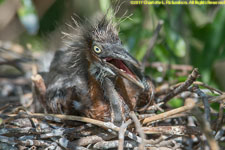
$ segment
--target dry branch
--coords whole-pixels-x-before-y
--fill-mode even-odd
[[[205,135],[210,146],[210,149],[213,150],[220,150],[219,146],[218,145],[218,144],[214,138],[214,136],[211,129],[210,124],[207,120],[206,122],[206,119],[204,117],[203,118],[201,113],[196,107],[193,111],[193,115],[195,115],[195,116],[198,120],[198,121],[200,124],[200,126],[202,130]]]
[[[188,77],[187,80],[175,89],[166,95],[161,101],[165,103],[169,101],[169,100],[179,94],[185,90],[187,90],[188,87],[191,86],[192,83],[199,77],[199,73],[197,69],[195,68],[192,72]]]
[[[109,122],[105,122],[97,120],[91,119],[91,118],[76,116],[69,115],[55,114],[49,114],[33,113],[32,115],[28,115],[20,116],[21,117],[28,118],[35,118],[45,120],[60,122],[63,122],[63,120],[79,121],[80,122],[90,123],[103,128],[104,129],[108,130],[109,129],[119,132],[120,128],[114,125],[113,123]],[[126,131],[125,134],[126,135],[130,138],[140,143],[142,142],[141,138],[132,133],[128,131]],[[10,114],[7,116],[14,117],[18,115],[19,114]]]
[[[143,67],[144,69],[145,67],[145,62],[147,62],[147,58],[148,59],[155,44],[157,39],[162,26],[164,23],[161,19],[158,23],[158,24],[154,32],[154,34],[149,43],[146,54],[143,58],[142,63],[144,64]]]
[[[141,141],[142,140],[139,146],[139,148],[140,150],[144,150],[145,142],[146,137],[145,136],[144,132],[143,132],[141,124],[134,112],[135,111],[131,111],[130,114],[130,116],[133,120],[135,124],[137,132],[138,132],[141,137]]]
[[[171,116],[182,112],[186,112],[189,111],[195,107],[199,107],[203,105],[203,103],[201,102],[199,102],[195,104],[194,103],[188,104],[184,106],[168,111],[154,116],[147,118],[144,119],[143,124],[151,123],[157,121],[157,122],[160,121],[164,120]],[[225,99],[225,94],[214,98],[209,99],[209,103],[221,101]]]
[[[119,138],[118,136],[119,139],[118,150],[123,150],[124,144],[124,135],[127,128],[132,122],[130,118],[129,120],[128,120],[124,123],[121,125],[119,132]]]
[[[199,75],[195,68],[184,83],[175,83],[171,85],[165,82],[162,87],[156,86],[154,101],[154,105],[146,107],[146,111],[132,111],[128,120],[119,127],[110,122],[104,122],[84,117],[76,116],[54,114],[32,113],[35,111],[30,111],[30,104],[25,107],[18,105],[20,100],[24,102],[25,100],[20,98],[24,96],[24,93],[15,96],[5,97],[1,100],[2,104],[0,110],[0,149],[4,146],[8,149],[13,148],[9,146],[14,144],[17,149],[47,149],[51,150],[56,149],[60,150],[65,149],[116,149],[120,150],[127,149],[173,150],[179,149],[188,144],[190,149],[199,149],[205,144],[204,148],[207,148],[206,139],[209,144],[210,148],[214,150],[218,149],[221,142],[225,137],[225,131],[223,126],[224,122],[224,114],[225,94],[221,91],[196,80]],[[43,78],[35,72],[32,77],[33,87],[35,96],[45,105],[45,95],[46,89]],[[191,66],[159,64],[153,63],[150,67],[169,67],[178,71],[188,73],[192,68]],[[175,96],[179,96],[185,101],[185,105],[175,109],[171,109],[166,103]],[[5,83],[11,83],[17,86],[27,86],[31,82],[25,78],[21,78],[17,80],[10,79]],[[207,103],[220,102],[220,107],[219,111],[212,111]],[[201,118],[202,114],[197,110],[198,108],[203,109],[207,115],[208,120],[212,119],[212,123]],[[202,88],[207,89],[220,96],[209,96]],[[157,114],[157,110],[163,113]],[[193,144],[186,142],[190,140]],[[6,100],[13,100],[9,101],[5,104]],[[209,116],[217,117],[215,119]],[[197,101],[201,99],[204,101]],[[215,139],[213,136],[215,132]]]
[[[156,127],[144,127],[142,128],[145,134],[162,134],[179,135],[201,135],[201,132],[200,132],[198,127],[188,126],[158,126]]]

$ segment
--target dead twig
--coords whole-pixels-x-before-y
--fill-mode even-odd
[[[225,105],[225,98],[224,100],[220,102],[219,112],[217,120],[215,126],[215,130],[217,131],[222,127],[224,119],[225,119],[224,113]]]
[[[31,78],[34,85],[34,89],[33,93],[41,103],[44,107],[45,108],[48,108],[44,106],[46,106],[45,93],[46,95],[46,87],[43,79],[41,75],[37,74],[35,76],[34,74]]]
[[[86,117],[74,116],[70,115],[54,114],[48,114],[34,113],[31,115],[26,114],[23,116],[19,116],[22,117],[28,118],[26,117],[33,118],[37,118],[39,119],[52,121],[59,122],[64,122],[61,120],[66,120],[77,121],[81,122],[90,123],[103,128],[108,130],[109,129],[113,130],[114,131],[119,132],[120,128],[114,125],[113,123],[109,122],[105,122],[93,119],[88,118]],[[141,138],[132,133],[128,131],[125,131],[125,135],[141,144],[142,141]],[[15,117],[19,114],[10,114],[7,116],[14,117]]]
[[[101,137],[97,135],[92,135],[94,136],[87,136],[79,139],[75,141],[75,144],[81,146],[86,146],[90,144],[94,144],[98,142],[103,141],[102,137]]]
[[[117,140],[113,140],[115,141],[103,141],[96,143],[93,147],[93,148],[98,149],[108,149],[117,148],[119,144],[119,141]],[[126,140],[125,142],[124,140],[124,147],[127,148],[131,148],[131,149],[137,146],[137,143],[133,142],[135,141],[130,141]]]
[[[128,120],[124,123],[121,125],[119,132],[119,141],[118,150],[123,150],[124,144],[124,135],[127,128],[132,122],[132,120],[130,119]]]
[[[201,102],[199,102],[195,104],[188,104],[184,106],[168,111],[154,116],[147,118],[146,117],[143,121],[143,124],[151,123],[157,121],[157,122],[160,121],[167,119],[171,116],[182,112],[186,112],[194,108],[195,107],[199,107],[203,105],[203,103]],[[221,101],[225,99],[225,94],[220,96],[214,97],[209,99],[209,103]]]
[[[161,121],[166,119],[171,116],[179,113],[188,111],[192,109],[194,106],[195,108],[195,104],[189,104],[184,106],[168,111],[154,116],[147,118],[146,117],[143,121],[143,125],[144,124]]]
[[[142,140],[139,146],[139,148],[140,150],[144,150],[145,142],[146,137],[145,136],[144,132],[143,132],[141,124],[134,112],[135,111],[131,111],[129,115],[131,115],[129,116],[133,119],[136,129],[136,130],[139,134]]]
[[[214,93],[214,91],[220,94],[221,96],[223,93],[223,92],[219,90],[209,86],[210,85],[206,85],[206,84],[199,81],[195,81],[193,84],[195,85],[202,86],[208,89],[213,93]]]
[[[162,134],[179,135],[201,135],[201,132],[200,132],[198,127],[186,126],[158,126],[156,127],[142,127],[143,130],[145,134]]]
[[[158,69],[160,71],[164,70],[165,71],[169,70],[167,69],[169,68],[173,70],[180,70],[184,72],[188,72],[193,70],[193,67],[189,65],[184,65],[178,64],[180,65],[174,64],[167,64],[159,62],[148,63],[147,61],[146,66],[146,67],[150,67]]]
[[[144,63],[143,68],[145,68],[145,62],[147,62],[147,58],[148,59],[155,44],[157,39],[162,26],[164,22],[161,20],[159,20],[158,24],[154,32],[154,34],[149,43],[146,53],[147,54],[143,57],[142,61],[143,65]]]
[[[195,68],[192,72],[188,77],[187,80],[175,89],[166,95],[161,101],[165,103],[169,101],[169,100],[179,94],[185,90],[199,77],[199,73],[197,69]]]
[[[210,106],[208,100],[208,96],[203,92],[196,86],[194,86],[193,89],[193,91],[197,93],[200,98],[201,98],[204,105],[204,109],[205,113],[204,112],[205,120],[209,122],[210,125]]]
[[[207,122],[203,116],[202,118],[202,114],[198,108],[194,108],[192,112],[193,114],[197,119],[200,124],[200,127],[202,131],[205,135],[209,144],[211,150],[220,150],[219,146],[218,145],[218,144],[214,138],[214,136],[211,129],[210,125],[208,121]]]
[[[164,103],[165,102],[161,102],[156,104],[155,103],[151,106],[147,108],[147,111],[154,111],[159,110],[163,112],[165,111],[161,109],[163,108],[160,108],[160,105],[161,107]]]

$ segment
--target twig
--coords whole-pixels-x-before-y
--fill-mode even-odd
[[[195,107],[199,107],[203,105],[203,103],[201,102],[199,102],[195,104],[188,104],[184,106],[168,111],[154,116],[144,119],[143,124],[150,123],[156,121],[161,121],[166,119],[171,116],[182,112],[186,112],[194,108]],[[225,94],[224,94],[220,96],[219,96],[209,99],[209,103],[216,102],[220,101],[225,99]]]
[[[166,139],[164,135],[163,137],[162,135],[157,139],[153,140],[149,140],[149,141],[146,146],[150,145],[148,144],[155,145],[160,145],[158,144]]]
[[[114,125],[113,123],[109,122],[105,122],[88,118],[86,117],[74,116],[70,115],[54,114],[46,114],[38,113],[34,113],[31,115],[27,115],[21,116],[19,117],[23,117],[27,118],[28,117],[33,118],[37,118],[45,120],[55,121],[58,122],[62,122],[62,120],[80,121],[81,122],[90,123],[103,128],[106,129],[111,129],[111,130],[119,132],[120,128]],[[139,143],[141,143],[141,138],[132,133],[128,131],[126,131],[125,134],[126,135],[130,138],[138,142]],[[12,117],[16,117],[18,115],[16,114],[9,114],[8,116]]]
[[[51,138],[51,140],[58,144],[62,147],[69,150],[90,150],[84,147],[80,146],[79,146],[74,143],[69,141],[69,140],[64,137],[59,139],[55,138]],[[57,149],[56,147],[55,149]]]
[[[158,68],[162,68],[166,69],[165,72],[167,69],[168,68],[170,67],[172,70],[179,70],[188,72],[189,71],[193,70],[193,67],[189,65],[183,65],[171,64],[167,64],[159,62],[154,62],[150,64],[151,63],[146,62],[146,67]]]
[[[27,133],[33,134],[31,133],[36,134],[38,134],[34,128],[30,127],[27,127],[23,128],[4,128],[0,129],[0,135],[5,135],[5,134],[9,135],[20,134],[29,134]]]
[[[166,94],[170,91],[171,87],[170,88],[168,83],[165,83],[161,85],[157,87],[156,86],[155,92],[155,96],[158,97],[162,95]]]
[[[215,130],[217,131],[221,128],[223,124],[223,120],[225,119],[224,115],[225,103],[225,98],[224,100],[220,102],[219,112],[217,120],[215,126]]]
[[[197,119],[200,124],[200,126],[207,139],[208,142],[211,150],[220,150],[219,146],[218,145],[218,144],[214,138],[213,133],[212,135],[212,130],[211,130],[209,122],[206,121],[204,117],[202,117],[202,115],[198,108],[193,109],[193,113],[192,111],[193,114]]]
[[[225,132],[222,128],[221,130],[218,131],[215,136],[215,140],[219,140],[222,136],[223,138],[223,136]]]
[[[172,91],[179,86],[185,82],[180,82],[182,83],[179,83],[175,85],[169,87],[169,84],[164,84],[160,86],[157,87],[155,91],[155,96],[157,96],[157,97],[161,95],[166,94]],[[203,83],[199,81],[194,81],[192,85],[195,85],[202,86],[208,89],[213,93],[214,93],[214,91],[220,94],[221,96],[223,93],[223,92],[219,90],[209,86],[204,83]]]
[[[205,113],[204,114],[206,121],[208,121],[210,125],[210,106],[208,100],[208,96],[203,92],[196,86],[194,86],[193,89],[193,91],[197,93],[198,95],[202,100],[204,105],[204,109]]]
[[[91,135],[93,136],[89,136],[81,138],[75,141],[75,144],[81,146],[86,146],[90,144],[94,144],[98,142],[103,141],[102,137],[101,137],[97,135]]]
[[[9,143],[7,144],[15,145],[16,143],[15,138],[13,137],[0,136],[0,142]]]
[[[44,146],[46,147],[52,145],[52,142],[48,140],[41,140],[25,139],[26,140],[22,139],[21,140],[14,137],[12,137],[0,136],[0,142],[8,143],[9,144],[14,145],[19,144],[25,146]]]
[[[168,146],[162,146],[164,147],[158,146],[149,146],[151,147],[146,147],[147,150],[175,150],[172,148],[168,148]],[[132,149],[135,150],[139,150],[137,146],[136,148]]]
[[[206,84],[199,81],[195,81],[193,84],[195,85],[202,86],[208,89],[213,93],[214,93],[214,91],[220,94],[221,96],[223,93],[223,92],[219,90],[209,86],[210,85],[206,85]]]
[[[162,134],[179,135],[201,135],[201,132],[200,132],[198,127],[186,126],[158,126],[156,127],[144,127],[142,128],[145,134]]]
[[[10,106],[10,104],[8,103],[6,104],[1,107],[0,108],[0,113],[3,113],[1,112]],[[0,99],[1,99],[1,98],[0,97]]]
[[[31,83],[31,80],[23,77],[20,77],[16,78],[12,78],[14,79],[6,78],[0,78],[0,82],[4,82],[3,81],[7,83],[10,83],[16,85],[22,86],[27,85]]]
[[[194,106],[195,108],[195,104],[190,104],[174,109],[160,114],[147,118],[144,119],[143,124],[151,123],[157,121],[161,121],[166,119],[171,116],[179,113],[188,111],[192,109]]]
[[[199,72],[198,71],[196,67],[188,77],[187,80],[175,89],[166,95],[162,100],[162,102],[166,103],[167,102],[172,98],[179,94],[188,88],[199,76]]]
[[[45,93],[46,95],[46,87],[43,79],[41,75],[37,74],[35,76],[34,74],[31,78],[34,85],[34,90],[36,91],[33,91],[33,93],[44,107],[44,108],[48,108],[46,106]]]
[[[181,117],[189,116],[192,114],[185,113],[187,114],[183,113],[178,113],[180,114],[176,114],[168,117],[167,119],[171,119]],[[151,117],[157,115],[155,114],[143,114],[138,116],[139,120],[143,120],[143,119]]]
[[[154,114],[141,114],[139,115],[138,116],[139,120],[144,120],[142,119],[148,118],[156,115]]]
[[[134,112],[135,111],[131,111],[129,115],[130,115],[130,116],[133,120],[136,127],[136,130],[139,134],[142,140],[139,146],[140,150],[144,150],[145,142],[144,142],[146,138],[144,133],[142,129],[142,127],[137,117]]]
[[[164,102],[160,102],[160,103],[155,104],[147,108],[148,111],[153,110],[153,111],[160,110],[161,112],[161,110],[160,106],[164,104]],[[162,110],[162,112],[163,112],[163,111]]]
[[[50,132],[43,134],[40,135],[40,138],[45,139],[53,137],[62,136],[65,131],[65,129],[63,128],[59,128],[55,129]]]
[[[110,149],[118,147],[119,143],[119,141],[117,140],[113,140],[115,141],[103,141],[96,143],[93,147],[93,148],[98,149]],[[137,146],[137,145],[138,144],[133,141],[126,141],[128,140],[124,141],[124,147],[127,148],[131,148],[131,149]]]
[[[123,147],[124,143],[124,134],[126,130],[126,129],[132,122],[132,120],[130,119],[126,121],[126,122],[121,125],[119,132],[119,141],[118,150],[123,150],[123,149],[124,145]]]
[[[154,32],[154,34],[149,43],[146,53],[147,54],[143,57],[142,62],[144,65],[143,66],[145,69],[145,63],[149,57],[154,46],[158,37],[159,33],[164,22],[161,20],[159,20],[158,24]]]
[[[51,141],[43,140],[34,140],[29,139],[25,140],[19,140],[17,141],[19,145],[20,144],[24,146],[49,146],[53,144],[51,144],[52,142]]]
[[[164,112],[164,111],[159,105],[154,103],[153,106],[155,106],[156,109],[162,112]]]
[[[20,97],[18,96],[13,96],[7,97],[9,96],[5,97],[0,96],[0,103],[3,104],[6,102],[10,105],[13,105],[14,103],[14,105],[18,103],[19,105],[19,101]]]

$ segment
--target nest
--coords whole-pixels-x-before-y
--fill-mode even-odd
[[[38,107],[32,97],[32,93],[35,93],[37,97],[41,97],[45,91],[43,79],[39,74],[33,73],[32,78],[27,78],[24,73],[17,78],[13,79],[6,77],[1,77],[1,90],[1,95],[0,113],[0,149],[8,150],[39,149],[57,150],[64,149],[85,149],[120,149],[118,150],[129,149],[169,150],[180,149],[196,150],[209,148],[212,150],[224,149],[224,141],[225,137],[224,130],[224,119],[225,95],[224,93],[201,82],[196,81],[199,76],[198,70],[194,69],[190,66],[176,65],[174,66],[169,66],[177,72],[180,71],[188,76],[185,82],[169,84],[165,81],[160,85],[156,87],[154,94],[155,96],[154,105],[148,107],[146,111],[141,113],[134,112],[130,112],[130,118],[119,127],[110,122],[104,122],[84,117],[58,114],[46,114],[37,109]],[[22,62],[26,65],[17,65],[21,62],[5,59],[4,63],[15,67],[22,72],[32,68],[32,63],[27,69],[27,62]],[[173,108],[166,103],[175,97],[179,97],[184,101],[184,105],[177,108]],[[168,68],[167,65],[159,63],[152,63],[148,66],[155,68]],[[219,104],[219,111],[217,112],[210,107],[211,102]],[[23,55],[20,55],[20,60],[24,60]]]

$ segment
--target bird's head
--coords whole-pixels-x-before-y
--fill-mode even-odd
[[[93,76],[94,74],[96,78],[101,80],[105,77],[110,76],[112,77],[121,76],[125,78],[143,89],[144,87],[143,82],[142,84],[143,75],[142,75],[139,62],[133,57],[132,57],[124,47],[118,35],[117,24],[112,23],[112,21],[109,21],[104,17],[94,25],[90,25],[78,26],[81,30],[79,37],[81,38],[79,42],[82,50],[82,54],[79,50],[80,55],[75,59],[80,59],[83,55],[88,62],[89,70]],[[75,47],[78,47],[79,44],[76,44]],[[75,49],[74,53],[77,51]]]

